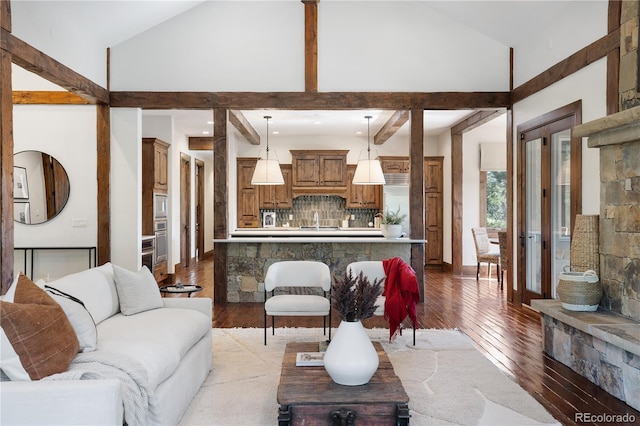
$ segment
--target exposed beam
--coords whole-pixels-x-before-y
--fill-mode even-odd
[[[302,0],[305,8],[305,91],[310,92],[317,92],[318,88],[318,72],[317,68],[318,58],[318,4],[320,0]]]
[[[497,110],[489,110],[485,111],[479,111],[470,116],[458,123],[451,127],[451,133],[462,133],[467,132],[474,129],[499,116],[505,113],[505,111]]]
[[[11,10],[11,4],[10,0],[0,0],[0,27],[10,33],[12,31]]]
[[[417,108],[411,110],[410,139],[409,156],[410,160],[409,181],[409,201],[410,237],[414,239],[425,239],[424,210],[425,206],[424,199],[424,110]],[[411,257],[410,262],[414,270],[423,270],[425,259],[425,247],[424,243],[411,243]],[[424,302],[424,274],[417,274],[420,296],[419,301]]]
[[[374,137],[374,145],[380,145],[384,143],[394,134],[408,121],[409,117],[409,111],[405,110],[395,111],[391,118],[384,124],[380,130]]]
[[[250,144],[255,145],[260,145],[260,136],[250,123],[242,113],[241,111],[233,110],[229,110],[229,120],[232,125],[241,133]]]
[[[619,49],[620,43],[620,29],[616,28],[611,32],[598,40],[583,48],[561,61],[539,74],[535,77],[519,86],[512,91],[512,102],[516,103],[546,88],[572,74],[580,70],[590,64],[606,56],[611,52]]]
[[[98,266],[111,261],[111,225],[110,182],[111,160],[110,137],[110,109],[108,105],[100,104],[96,106],[96,112],[97,126],[96,130],[97,148],[97,168],[96,172],[97,180],[97,258]]]
[[[12,114],[13,108],[11,96],[12,91],[11,80],[11,55],[4,50],[0,50],[0,165],[0,253],[0,294],[5,294],[13,279],[14,256],[13,252],[14,248],[13,190],[13,156],[14,152],[13,129],[13,118]]]
[[[92,103],[109,103],[109,92],[105,89],[86,78],[47,55],[14,36],[4,29],[1,29],[1,48],[12,54],[12,62],[46,79],[51,82],[60,86],[88,100]]]
[[[13,104],[44,105],[86,105],[93,103],[73,93],[64,91],[13,91]]]
[[[215,108],[214,113],[214,124],[213,179],[214,185],[213,189],[214,201],[213,209],[214,215],[213,225],[214,229],[214,238],[226,238],[228,226],[228,211],[229,207],[228,198],[228,187],[227,183],[230,178],[229,173],[230,168],[228,156],[229,148],[227,130],[228,111],[223,108]],[[228,243],[214,243],[214,284],[213,299],[215,304],[227,304],[227,283],[226,268]]]
[[[209,109],[213,108],[246,109],[268,108],[298,110],[322,110],[365,109],[369,108],[403,110],[415,108],[430,109],[481,109],[508,108],[511,104],[510,92],[435,92],[431,93],[417,92],[266,92],[111,92],[110,106],[150,109]]]
[[[206,150],[211,151],[214,147],[214,137],[188,137],[189,150]]]

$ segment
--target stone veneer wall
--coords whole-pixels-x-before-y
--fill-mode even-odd
[[[548,315],[542,314],[542,318],[544,352],[599,386],[609,393],[635,408],[640,410],[640,356],[630,352],[571,326]]]
[[[332,277],[345,272],[348,264],[354,261],[369,260],[380,260],[395,257],[399,257],[409,263],[411,256],[411,243],[347,243],[251,243],[235,242],[228,244],[227,265],[227,301],[231,303],[264,302],[264,278],[269,265],[277,261],[288,260],[316,260],[326,263],[331,269]]]

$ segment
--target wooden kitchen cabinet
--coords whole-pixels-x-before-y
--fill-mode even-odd
[[[293,208],[292,183],[292,165],[281,164],[280,167],[284,180],[284,185],[261,185],[259,190],[260,194],[260,209],[286,209]]]
[[[383,188],[382,185],[354,185],[352,182],[357,165],[347,165],[347,191],[346,208],[353,208],[382,209]]]
[[[410,161],[409,157],[399,156],[380,156],[379,158],[383,172],[391,174],[394,173],[409,173],[410,169]]]
[[[142,138],[142,177],[153,176],[152,186],[152,190],[156,192],[166,193],[168,189],[168,154],[169,144],[157,138]]]
[[[259,217],[259,194],[258,187],[251,184],[251,181],[257,160],[257,158],[237,158],[237,224],[238,228],[252,228],[259,227],[260,222]]]
[[[347,183],[347,166],[346,157],[349,150],[291,150],[292,158],[292,187],[346,187]]]

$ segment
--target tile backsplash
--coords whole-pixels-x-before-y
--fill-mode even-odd
[[[348,218],[349,222],[349,227],[368,227],[369,222],[373,223],[375,214],[380,211],[377,209],[346,209],[346,199],[335,195],[305,195],[294,198],[293,202],[293,208],[289,209],[260,209],[260,215],[261,221],[263,216],[262,213],[272,211],[276,213],[276,226],[280,227],[288,223],[290,227],[310,226],[314,226],[314,213],[317,212],[320,226],[334,226],[338,227],[342,226],[342,221]]]

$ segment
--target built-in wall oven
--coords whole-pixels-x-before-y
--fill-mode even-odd
[[[154,193],[154,224],[155,246],[155,255],[154,264],[157,265],[166,262],[168,259],[168,235],[167,230],[168,202],[166,194]]]
[[[155,259],[155,236],[153,235],[142,236],[141,251],[141,256],[142,266],[146,266],[152,272],[154,271]]]

